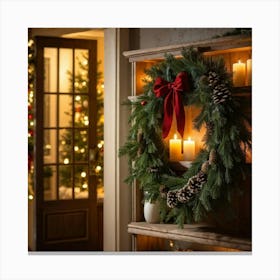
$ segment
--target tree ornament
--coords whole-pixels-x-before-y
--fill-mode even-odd
[[[144,100],[142,102],[141,100],[141,105],[144,106],[148,103],[146,102],[148,101]]]
[[[177,196],[177,191],[168,191],[167,196],[167,206],[171,208],[172,208],[176,207],[178,203]]]
[[[80,106],[76,106],[75,108],[75,112],[81,113],[80,112],[82,111],[82,107]]]
[[[88,108],[88,100],[84,100],[83,103],[82,103],[84,108]]]
[[[215,149],[213,149],[210,151],[209,158],[209,164],[211,165],[216,163],[217,158],[217,154]]]
[[[215,104],[223,103],[224,102],[228,99],[231,94],[229,90],[225,85],[226,84],[219,84],[214,87],[212,94],[212,98]]]

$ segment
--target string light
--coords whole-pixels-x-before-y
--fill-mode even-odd
[[[69,164],[69,159],[67,158],[64,159],[64,164]]]
[[[100,143],[99,142],[97,146],[99,149],[102,148],[102,146],[103,146],[101,142]]]
[[[88,188],[88,184],[86,183],[85,182],[82,186],[83,189],[87,189]]]
[[[34,198],[32,194],[29,194],[28,197],[29,200],[33,200],[33,198]]]
[[[81,172],[81,177],[84,178],[86,177],[86,172],[82,171],[84,172]]]
[[[80,149],[79,148],[78,146],[75,146],[74,149],[76,152]]]
[[[99,173],[102,169],[102,167],[98,165],[98,167],[97,165],[95,169],[96,173]]]
[[[75,98],[76,101],[80,101],[81,100],[81,96],[77,95]]]

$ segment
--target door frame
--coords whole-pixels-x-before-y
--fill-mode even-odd
[[[122,53],[130,48],[129,38],[130,28],[109,28],[104,30],[104,55],[105,59],[104,70],[105,92],[104,105],[104,117],[105,121],[104,130],[104,194],[104,235],[104,251],[131,251],[131,236],[127,231],[127,225],[131,221],[132,205],[132,201],[131,197],[132,193],[131,187],[124,183],[124,180],[128,174],[128,167],[126,157],[118,158],[118,149],[125,143],[129,128],[128,124],[129,110],[123,104],[131,94],[131,66]]]

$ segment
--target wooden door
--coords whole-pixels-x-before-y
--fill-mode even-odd
[[[98,237],[96,179],[93,172],[94,150],[97,144],[96,135],[96,100],[97,52],[96,41],[42,37],[37,37],[35,41],[36,45],[36,106],[35,179],[36,201],[36,251],[79,251],[98,250]]]

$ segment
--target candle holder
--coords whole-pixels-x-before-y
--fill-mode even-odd
[[[179,164],[183,166],[188,169],[192,166],[192,161],[179,161]]]
[[[170,161],[169,164],[172,170],[179,176],[181,176],[183,174],[191,167],[192,163],[191,161]]]

